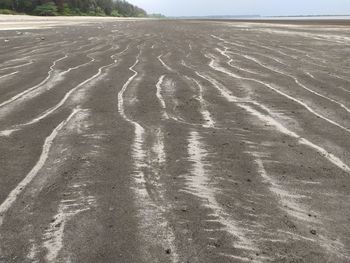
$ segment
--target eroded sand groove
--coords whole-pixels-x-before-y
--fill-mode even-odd
[[[0,21],[1,37],[0,70],[0,262],[197,262],[348,262],[350,258],[350,231],[348,227],[350,215],[350,76],[347,55],[350,42],[349,26],[306,24],[293,25],[233,22],[86,19],[86,23],[70,18],[65,23],[55,20],[49,23],[51,29],[40,28],[38,22],[11,30],[8,24]]]

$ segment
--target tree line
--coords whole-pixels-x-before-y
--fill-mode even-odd
[[[143,17],[147,16],[146,11],[124,0],[0,0],[0,7],[1,13],[23,13],[37,15],[80,15],[109,16],[134,17]]]

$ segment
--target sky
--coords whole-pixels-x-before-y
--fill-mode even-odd
[[[322,15],[326,14],[337,15],[350,15],[350,0],[128,0],[130,3],[135,4],[144,9],[149,13],[161,13],[167,16],[195,16],[218,15],[260,15],[264,16],[293,15]]]

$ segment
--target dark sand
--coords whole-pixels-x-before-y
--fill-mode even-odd
[[[178,21],[90,19],[73,20],[37,22],[18,22],[15,30],[0,30],[0,262],[118,262],[122,263],[179,262],[201,263],[246,262],[350,262],[350,30],[348,22],[304,22],[254,21],[229,22],[217,21]],[[27,29],[47,25],[51,28]],[[0,28],[10,27],[2,22]]]

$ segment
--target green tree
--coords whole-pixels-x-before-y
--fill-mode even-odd
[[[15,1],[11,0],[0,0],[0,9],[5,9],[16,10],[16,8]]]
[[[16,11],[22,12],[26,12],[28,13],[34,10],[34,8],[38,5],[38,1],[26,0],[17,0],[17,6]]]
[[[129,3],[124,0],[0,0],[0,9],[13,10],[9,13],[13,11],[22,12],[39,15],[82,15],[86,14],[93,15],[103,15],[133,17],[147,16],[147,13],[142,9]]]
[[[114,9],[111,13],[110,15],[114,17],[120,17],[121,16],[118,11]]]
[[[54,2],[49,2],[38,6],[34,9],[34,13],[37,15],[44,16],[53,16],[57,15],[58,9]]]

